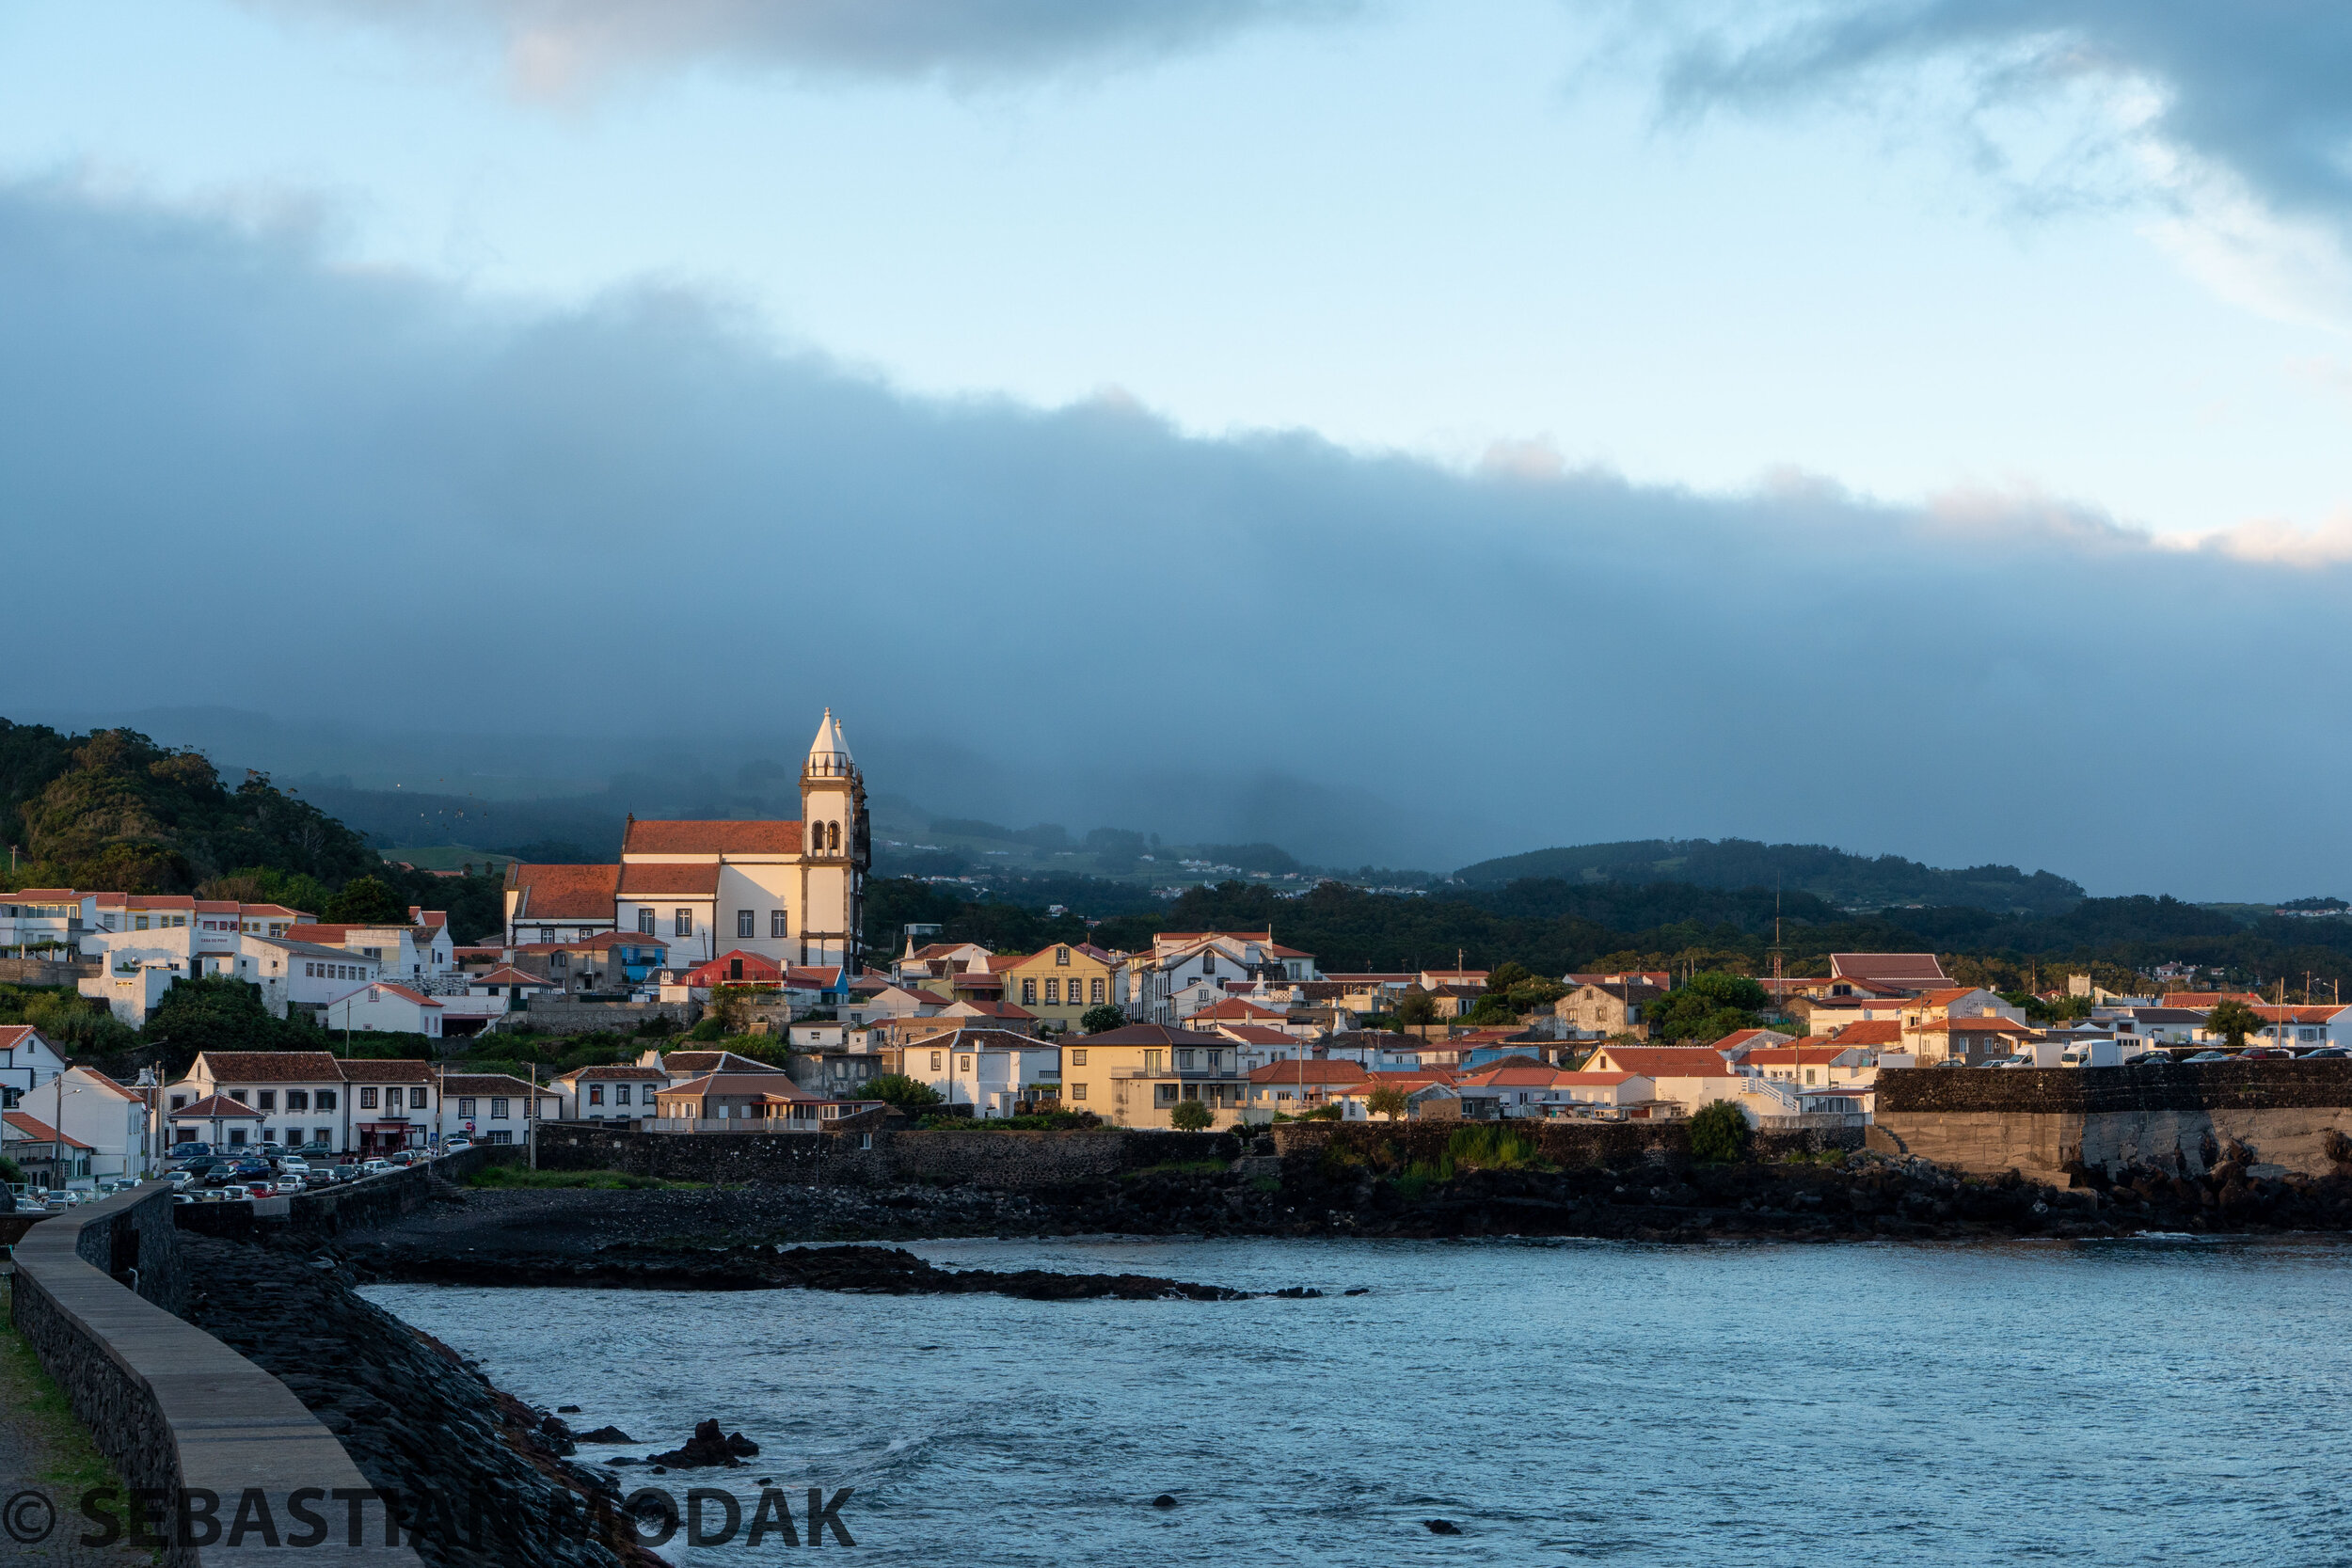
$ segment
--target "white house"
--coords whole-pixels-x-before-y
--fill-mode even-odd
[[[504,1074],[445,1074],[437,1085],[438,1104],[435,1133],[437,1144],[460,1135],[480,1143],[501,1145],[526,1142],[533,1121],[557,1119],[563,1098],[552,1085],[540,1085],[535,1091],[528,1081]]]
[[[147,1092],[126,1086],[91,1068],[74,1065],[24,1096],[20,1108],[80,1142],[89,1152],[89,1175],[94,1179],[120,1177],[143,1178],[152,1173],[161,1154]]]
[[[435,1039],[442,1037],[443,1002],[389,980],[378,980],[351,990],[329,1002],[320,1016],[322,1024],[330,1029],[342,1029],[417,1034]]]
[[[0,956],[22,958],[43,956],[64,958],[78,956],[84,932],[96,927],[96,895],[71,889],[24,889],[13,892],[0,892]]]
[[[72,1191],[91,1183],[93,1152],[88,1146],[23,1110],[0,1111],[0,1152],[17,1164],[34,1185]]]
[[[620,1065],[583,1067],[554,1079],[549,1086],[558,1094],[556,1117],[567,1121],[616,1121],[625,1123],[654,1114],[658,1091],[673,1081],[671,1075],[658,1067]]]
[[[1128,1008],[1141,1022],[1171,1025],[1226,1000],[1228,980],[1253,986],[1262,979],[1309,983],[1321,979],[1311,954],[1274,944],[1270,931],[1249,933],[1198,932],[1156,933],[1152,953],[1130,958],[1131,982]]]
[[[51,1080],[66,1069],[66,1064],[60,1053],[30,1024],[0,1025],[0,1109],[13,1108],[24,1093]]]
[[[737,948],[786,965],[856,965],[865,877],[870,857],[865,786],[839,726],[827,709],[803,768],[801,821],[628,820],[617,866],[510,866],[506,893],[508,943],[613,929],[661,938],[668,945],[670,962],[689,968]]]
[[[457,969],[453,945],[443,911],[427,911],[411,906],[408,925],[309,924],[273,934],[294,937],[306,942],[336,949],[375,965],[380,977],[412,983],[450,974]]]
[[[959,1028],[907,1046],[902,1053],[902,1073],[940,1094],[947,1106],[968,1106],[982,1118],[1013,1115],[1016,1102],[1058,1097],[1061,1084],[1060,1047],[1031,1037],[996,1029]]]
[[[183,1142],[208,1142],[219,1148],[231,1144],[273,1142],[339,1153],[356,1147],[349,1134],[350,1106],[343,1064],[328,1052],[200,1052],[183,1079],[166,1087],[161,1117],[167,1130],[162,1140],[166,1148]],[[250,1114],[249,1121],[225,1110],[224,1104],[237,1104]],[[204,1110],[212,1100],[225,1102]]]

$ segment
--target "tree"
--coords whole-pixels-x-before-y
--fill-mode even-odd
[[[1408,1111],[1408,1097],[1403,1088],[1393,1084],[1382,1084],[1371,1091],[1367,1101],[1368,1109],[1373,1114],[1393,1120],[1402,1119]]]
[[[1090,1035],[1122,1027],[1127,1022],[1125,1015],[1118,1006],[1110,1004],[1103,1004],[1090,1007],[1082,1015],[1077,1024],[1081,1033]]]
[[[1714,970],[1693,974],[1688,982],[1651,1008],[1648,1022],[1652,1041],[1663,1044],[1692,1041],[1707,1045],[1737,1030],[1757,1026],[1756,1012],[1769,1004],[1766,990],[1753,979]]]
[[[1438,1021],[1435,998],[1425,991],[1412,990],[1404,995],[1397,1005],[1394,1015],[1399,1023],[1405,1025],[1433,1024]]]
[[[2232,1050],[2243,1050],[2247,1037],[2265,1028],[2267,1022],[2249,1005],[2236,999],[2226,999],[2217,1003],[2206,1015],[2204,1029],[2209,1036],[2217,1036],[2225,1039]]]
[[[405,926],[409,923],[408,905],[381,879],[371,876],[356,877],[336,893],[321,914],[322,921],[332,924]]]
[[[1558,981],[1535,975],[1511,985],[1506,994],[1513,1009],[1521,1014],[1546,1009],[1568,992],[1569,988]]]
[[[1179,1101],[1171,1112],[1171,1124],[1178,1131],[1200,1132],[1208,1130],[1214,1119],[1213,1114],[1206,1102],[1197,1100]]]
[[[1747,1150],[1751,1130],[1745,1116],[1736,1104],[1719,1099],[1701,1108],[1690,1120],[1690,1147],[1693,1158],[1713,1163],[1727,1163],[1738,1160]]]
[[[258,986],[232,977],[216,975],[179,980],[168,989],[148,1018],[145,1033],[150,1041],[168,1041],[176,1058],[187,1059],[203,1051],[275,1051],[318,1048],[318,1037],[299,1025],[274,1017],[263,1003]]]
[[[1507,960],[1491,971],[1486,983],[1486,991],[1506,994],[1515,986],[1534,976],[1525,965],[1515,960]]]
[[[902,1074],[883,1074],[868,1080],[865,1087],[865,1097],[882,1101],[902,1111],[915,1112],[943,1103],[943,1097],[929,1085]]]

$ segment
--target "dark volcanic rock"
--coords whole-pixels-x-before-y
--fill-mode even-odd
[[[636,1440],[616,1427],[609,1425],[577,1434],[577,1440],[580,1442],[622,1444],[634,1444]]]
[[[758,1450],[738,1433],[731,1437],[723,1435],[720,1423],[715,1419],[706,1419],[695,1426],[692,1436],[677,1449],[652,1456],[651,1463],[676,1468],[730,1467],[738,1465],[743,1453],[755,1454]]]

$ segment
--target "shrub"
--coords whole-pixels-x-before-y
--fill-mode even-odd
[[[944,1097],[928,1085],[903,1074],[882,1074],[868,1080],[864,1088],[862,1098],[882,1101],[902,1111],[914,1112],[941,1104]]]
[[[1403,1088],[1393,1084],[1383,1084],[1373,1090],[1367,1100],[1368,1110],[1373,1114],[1385,1117],[1392,1120],[1404,1117],[1408,1108],[1408,1097]]]
[[[1214,1121],[1214,1115],[1206,1103],[1198,1100],[1180,1101],[1171,1113],[1171,1124],[1178,1131],[1200,1132],[1208,1130]]]
[[[1534,1141],[1522,1132],[1498,1125],[1461,1127],[1451,1135],[1441,1169],[1447,1166],[1475,1169],[1516,1169],[1530,1166],[1537,1163]]]
[[[1701,1108],[1691,1119],[1690,1135],[1691,1152],[1694,1158],[1712,1163],[1735,1162],[1746,1152],[1751,1132],[1746,1117],[1736,1104],[1719,1099]]]
[[[1077,1022],[1080,1033],[1092,1034],[1104,1032],[1124,1026],[1127,1022],[1125,1015],[1117,1006],[1103,1004],[1089,1008]]]
[[[722,1037],[723,1029],[722,1020],[716,1014],[703,1018],[689,1033],[688,1039],[704,1042],[719,1040]]]
[[[23,1170],[10,1160],[5,1157],[0,1157],[0,1182],[22,1184],[27,1180]]]

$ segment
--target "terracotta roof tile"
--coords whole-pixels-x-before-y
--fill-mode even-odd
[[[612,919],[620,872],[619,865],[535,864],[516,863],[508,865],[505,888],[523,894],[516,906],[516,920]]]
[[[803,847],[803,825],[800,821],[768,820],[633,820],[628,825],[623,848],[624,856],[638,854],[800,854]]]

